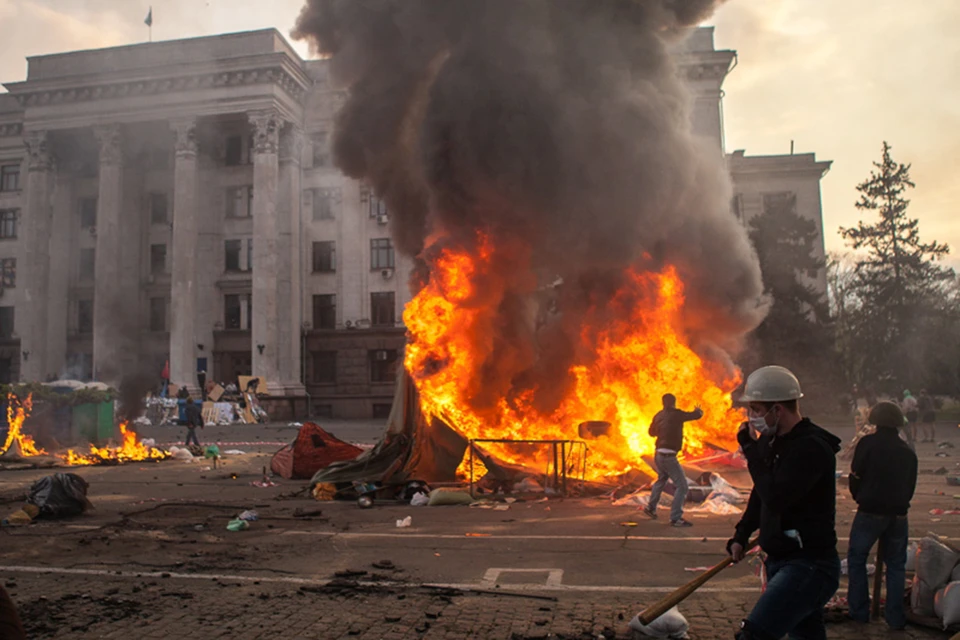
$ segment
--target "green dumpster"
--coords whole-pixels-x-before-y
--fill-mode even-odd
[[[74,406],[72,412],[72,434],[74,441],[86,441],[98,446],[103,446],[114,437],[114,405],[112,401],[100,403],[91,403]]]

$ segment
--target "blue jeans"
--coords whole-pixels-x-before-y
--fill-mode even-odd
[[[200,444],[196,432],[195,428],[188,428],[186,437],[185,446],[190,446],[192,440],[196,446],[200,446]]]
[[[674,522],[682,518],[683,512],[683,505],[689,488],[686,476],[677,459],[677,455],[657,452],[655,456],[655,463],[658,473],[658,478],[652,488],[648,509],[655,512],[664,488],[668,480],[671,480],[676,488],[671,510],[671,521]]]
[[[835,556],[829,559],[815,560],[800,558],[783,561],[766,560],[766,568],[768,580],[766,589],[745,621],[745,632],[737,637],[764,640],[778,640],[787,635],[790,640],[826,640],[826,634],[823,618],[823,608],[839,587],[840,566],[839,557]]]
[[[902,628],[906,623],[904,607],[905,577],[905,566],[908,541],[908,520],[906,516],[883,516],[858,511],[851,527],[848,555],[849,584],[848,589],[849,615],[856,620],[868,623],[870,616],[869,586],[866,565],[871,548],[879,539],[883,552],[883,561],[886,566],[886,604],[884,609],[885,619],[889,626],[896,629]]]

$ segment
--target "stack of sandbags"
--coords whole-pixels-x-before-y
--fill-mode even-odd
[[[960,581],[953,581],[937,592],[935,596],[934,608],[936,616],[942,620],[944,630],[951,626],[960,622]]]
[[[917,614],[928,617],[936,615],[935,604],[937,592],[945,587],[951,579],[951,574],[960,559],[960,555],[942,543],[935,536],[929,535],[920,541],[916,557],[916,571],[911,590],[911,609]]]

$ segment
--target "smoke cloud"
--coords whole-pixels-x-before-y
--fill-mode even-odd
[[[348,176],[369,182],[387,202],[397,249],[418,258],[420,283],[430,270],[433,237],[469,249],[483,230],[503,262],[483,286],[498,306],[478,394],[495,395],[522,387],[539,389],[538,404],[547,409],[562,392],[566,372],[576,359],[577,336],[583,324],[603,322],[603,314],[623,311],[623,299],[608,307],[630,267],[649,272],[673,264],[685,284],[688,301],[684,329],[699,351],[722,363],[764,315],[760,269],[745,232],[730,211],[731,190],[720,152],[690,135],[688,97],[669,51],[686,30],[709,16],[718,0],[307,0],[293,32],[294,37],[309,40],[315,52],[329,57],[331,80],[349,94],[336,120],[333,144],[336,163]],[[536,335],[526,329],[530,316],[523,301],[559,275],[564,280],[559,302],[563,319]]]

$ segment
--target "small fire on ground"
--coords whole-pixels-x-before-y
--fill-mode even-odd
[[[476,408],[472,395],[477,393],[498,328],[496,309],[501,300],[491,293],[497,261],[503,259],[492,242],[482,237],[475,254],[446,247],[435,257],[429,280],[405,309],[404,318],[410,337],[405,356],[405,367],[416,384],[423,414],[438,417],[467,439],[554,440],[577,440],[580,422],[603,421],[611,423],[610,433],[590,441],[586,479],[599,482],[638,470],[650,473],[642,457],[654,454],[655,439],[647,432],[653,417],[662,407],[662,394],[674,393],[681,408],[688,410],[699,404],[705,413],[701,420],[685,424],[685,453],[688,458],[709,454],[712,445],[736,449],[735,435],[743,416],[732,404],[731,394],[740,382],[739,375],[705,360],[692,349],[682,329],[681,314],[685,306],[684,286],[675,269],[669,266],[657,271],[628,270],[616,295],[602,308],[595,309],[580,330],[578,350],[585,355],[568,371],[573,381],[557,409],[546,415],[534,407],[531,393],[501,398],[491,406]],[[542,468],[545,450],[503,443],[483,443],[482,448],[506,463]],[[479,292],[477,282],[484,282],[487,290]],[[463,475],[466,470],[466,458],[458,471]]]
[[[130,429],[128,420],[119,423],[122,444],[119,446],[99,448],[91,444],[89,453],[85,454],[77,452],[71,449],[64,454],[57,455],[69,465],[87,465],[119,463],[134,461],[153,460],[162,460],[171,456],[168,451],[146,446],[140,442],[136,433]]]

